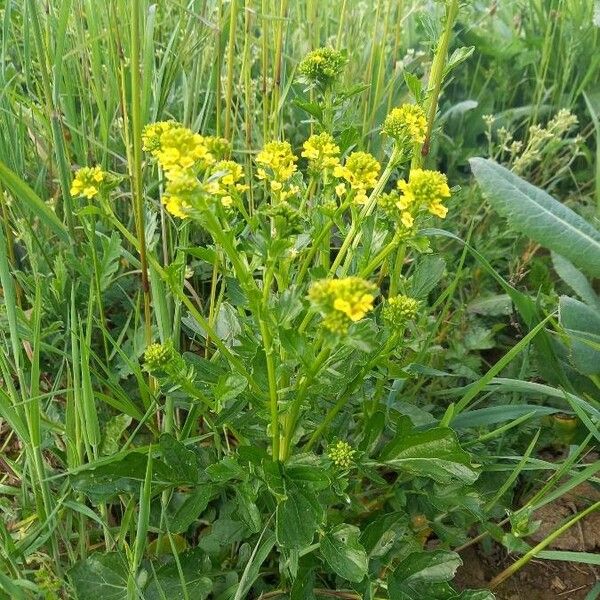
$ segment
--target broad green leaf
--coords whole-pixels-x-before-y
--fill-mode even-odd
[[[4,163],[0,160],[0,179],[11,192],[16,201],[29,207],[33,213],[37,215],[44,224],[65,241],[68,241],[68,236],[67,229],[54,212],[34,191],[34,190]]]
[[[368,558],[365,550],[359,542],[360,530],[355,526],[344,524],[340,524],[324,536],[320,544],[321,554],[334,572],[344,579],[358,584],[368,572]]]
[[[576,213],[551,197],[549,194],[525,181],[507,169],[489,159],[472,158],[470,162],[473,173],[484,195],[499,213],[508,219],[513,227],[541,244],[565,257],[575,265],[594,277],[600,277],[600,232]]]
[[[596,375],[600,373],[600,315],[591,307],[575,299],[565,296],[561,296],[559,306],[559,312],[561,324],[568,333],[571,346],[571,357],[573,365],[580,373],[587,375]]]
[[[286,497],[278,505],[276,511],[276,529],[277,541],[280,546],[291,549],[299,549],[307,547],[312,543],[315,533],[323,521],[323,509],[314,491],[307,485],[301,486],[289,481],[286,485]]]
[[[171,471],[170,480],[193,483],[198,481],[200,470],[200,466],[198,456],[170,434],[164,433],[160,438],[159,442],[160,448],[164,462]]]
[[[443,275],[446,265],[443,257],[432,255],[424,255],[418,262],[414,272],[410,280],[410,285],[411,295],[416,298],[424,298],[437,284]]]
[[[549,407],[532,404],[517,404],[513,405],[498,405],[464,412],[456,416],[452,421],[452,427],[455,429],[464,429],[470,427],[478,427],[487,426],[507,421],[521,417],[528,414],[532,414],[536,416],[540,416],[552,414],[565,411],[558,408]]]
[[[439,588],[440,593],[436,593],[435,586],[431,593],[426,595],[425,588],[432,584],[442,584],[451,580],[454,576],[458,567],[462,565],[462,561],[458,553],[442,550],[426,551],[414,552],[407,556],[395,569],[388,582],[388,590],[391,598],[421,599],[426,597],[432,599],[446,596],[446,586]]]
[[[197,549],[179,555],[179,561],[181,568],[181,576],[176,563],[174,559],[159,567],[155,567],[155,575],[150,580],[143,592],[143,600],[163,600],[167,598],[171,600],[184,600],[189,599],[202,600],[208,597],[212,590],[212,582],[203,572],[205,554]],[[185,583],[185,591],[183,588],[182,575]],[[148,569],[149,575],[154,571],[152,569]]]
[[[451,429],[444,427],[438,427],[423,431],[410,430],[412,426],[407,426],[408,418],[402,417],[402,425],[399,429],[394,440],[383,450],[381,459],[387,466],[397,470],[408,472],[416,476],[429,477],[441,483],[448,483],[455,480],[472,483],[476,480],[478,475],[472,466],[469,454],[461,448],[455,433]]]
[[[77,600],[97,600],[101,598],[105,600],[127,600],[128,565],[123,555],[114,552],[105,554],[97,553],[92,554],[86,559],[75,564],[69,571],[69,575],[76,593]]]

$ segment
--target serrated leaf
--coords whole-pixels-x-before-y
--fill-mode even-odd
[[[472,158],[470,164],[474,175],[484,195],[498,212],[509,220],[513,227],[546,247],[564,256],[575,265],[595,277],[600,277],[600,232],[580,216],[542,190],[525,181],[507,169],[489,159]]]

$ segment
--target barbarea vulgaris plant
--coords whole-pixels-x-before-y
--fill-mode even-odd
[[[298,146],[285,139],[269,139],[248,156],[224,139],[199,133],[174,121],[150,123],[143,131],[146,176],[156,185],[147,186],[161,212],[161,223],[171,220],[173,236],[162,243],[176,247],[176,258],[170,265],[151,239],[149,261],[153,290],[170,289],[174,298],[154,297],[158,317],[152,332],[156,342],[147,346],[140,361],[149,378],[145,409],[169,441],[154,459],[157,465],[178,447],[208,490],[235,482],[232,493],[244,507],[242,521],[253,533],[261,530],[255,504],[266,497],[275,512],[273,543],[298,567],[298,559],[320,546],[325,561],[328,536],[358,549],[359,563],[352,574],[335,566],[339,575],[357,582],[365,577],[368,561],[353,524],[329,528],[324,506],[345,503],[349,487],[348,472],[402,471],[394,441],[398,431],[409,431],[411,422],[400,416],[393,422],[384,422],[385,398],[399,376],[412,377],[410,371],[401,371],[417,342],[420,323],[428,318],[427,298],[419,297],[407,264],[420,264],[418,253],[430,251],[421,229],[447,216],[452,194],[444,173],[410,165],[429,134],[424,108],[415,102],[394,107],[381,125],[385,151],[373,155],[358,142],[349,145],[338,132],[337,81],[347,60],[344,54],[328,47],[310,52],[297,69],[323,107],[323,118]],[[76,172],[71,193],[100,203],[106,216],[132,245],[137,240],[117,217],[109,185],[115,176],[95,166]],[[471,483],[477,475],[453,436],[434,429],[453,450],[452,460],[460,461],[459,484]],[[186,450],[176,439],[198,435],[214,462],[203,471],[205,457]],[[186,345],[169,323],[175,314],[191,336]],[[378,434],[356,434],[357,444],[346,439],[366,423]],[[207,284],[203,295],[193,288],[200,281]],[[168,493],[160,498],[175,513]],[[451,475],[435,473],[438,480],[452,481]],[[424,432],[410,430],[416,443]],[[199,278],[197,273],[211,273],[208,279]]]

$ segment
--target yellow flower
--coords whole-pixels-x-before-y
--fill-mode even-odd
[[[308,170],[316,173],[332,169],[339,165],[339,161],[340,149],[330,134],[325,132],[317,135],[312,135],[304,142],[301,156],[308,159]]]
[[[280,183],[284,183],[290,179],[296,170],[296,164],[297,158],[293,155],[290,144],[286,141],[273,141],[266,144],[256,157],[256,163],[261,166],[257,171],[257,178],[264,180],[276,181]]]
[[[188,173],[182,172],[168,181],[162,201],[167,211],[173,215],[180,218],[186,218],[192,205],[192,201],[200,197],[202,193],[202,188],[196,177]]]
[[[342,71],[347,61],[343,53],[328,47],[322,47],[308,53],[300,63],[297,71],[309,81],[319,83],[323,85],[330,85],[333,81]]]
[[[413,104],[404,104],[399,107],[395,108],[387,115],[382,128],[382,133],[391,137],[401,143],[423,143],[425,139],[427,127],[427,122],[425,114],[423,110],[419,105]]]
[[[376,286],[358,277],[348,277],[340,279],[328,279],[320,280],[312,284],[309,293],[309,297],[314,306],[319,310],[324,317],[323,325],[332,332],[342,334],[347,332],[349,326],[365,317],[368,312],[372,310],[376,290]]]
[[[145,126],[142,134],[143,150],[152,153],[159,149],[160,149],[161,144],[160,140],[163,133],[178,126],[178,125],[175,121],[169,120],[171,121],[165,121],[152,123]]]
[[[184,127],[180,126],[166,130],[160,137],[160,145],[153,154],[168,177],[175,177],[187,170],[198,167],[203,168],[214,163],[214,159],[207,147],[202,136]]]
[[[381,167],[377,160],[369,153],[358,151],[349,155],[345,162],[344,166],[337,166],[334,170],[334,176],[345,179],[350,185],[352,189],[356,193],[355,200],[358,204],[364,204],[367,200],[367,191],[371,189],[376,185]]]
[[[233,205],[233,196],[234,196],[247,190],[249,186],[241,182],[244,178],[244,171],[242,166],[234,161],[227,160],[223,160],[214,164],[211,168],[211,179],[206,185],[206,191],[210,194],[221,197],[221,203],[226,207]]]
[[[411,297],[403,295],[398,295],[388,299],[384,306],[382,313],[386,323],[395,329],[403,329],[407,321],[414,319],[417,316],[420,305],[419,301]]]
[[[204,143],[212,156],[218,161],[223,160],[230,156],[231,152],[231,144],[227,139],[213,136],[203,136]]]
[[[414,169],[410,172],[408,182],[404,180],[398,181],[398,187],[401,192],[397,205],[403,211],[410,211],[413,215],[421,209],[425,209],[432,214],[444,219],[449,209],[442,204],[442,201],[451,195],[446,176],[440,172],[420,169]]]
[[[83,167],[77,171],[71,186],[70,193],[73,196],[82,196],[91,199],[98,195],[107,178],[107,173],[98,166],[94,167]]]

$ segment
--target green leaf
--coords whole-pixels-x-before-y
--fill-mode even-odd
[[[450,428],[438,427],[423,431],[411,430],[412,426],[408,417],[402,417],[396,437],[382,452],[382,460],[387,466],[400,471],[405,471],[417,476],[429,477],[440,483],[447,483],[457,480],[467,483],[472,483],[476,480],[478,475],[472,466],[469,454],[461,448],[455,433]]]
[[[358,583],[366,576],[368,569],[368,558],[365,550],[359,542],[360,530],[355,526],[344,524],[340,524],[324,536],[320,544],[321,553],[333,571],[345,580]]]
[[[292,482],[286,482],[286,497],[278,505],[276,511],[276,535],[278,544],[284,548],[293,549],[303,549],[312,543],[315,533],[323,521],[323,509],[315,492],[307,485],[299,485]]]
[[[204,484],[194,489],[177,511],[170,521],[169,528],[172,533],[181,533],[187,530],[190,525],[201,515],[208,505],[215,492],[214,486],[208,484]]]
[[[413,275],[410,280],[411,295],[417,298],[423,298],[427,296],[440,280],[444,273],[446,265],[444,259],[438,256],[430,255],[424,255],[418,262]]]
[[[199,461],[197,455],[174,437],[170,434],[165,433],[161,435],[159,442],[163,459],[167,466],[171,471],[170,480],[193,483],[197,483],[200,470]]]
[[[442,550],[424,551],[411,553],[395,569],[388,582],[388,589],[390,598],[407,599],[436,598],[439,594],[431,595],[424,593],[424,587],[430,584],[438,584],[450,581],[454,577],[456,570],[463,564],[460,556],[454,552]]]
[[[212,590],[212,581],[202,573],[204,562],[204,553],[196,549],[179,555],[182,577],[180,574],[176,562],[172,560],[156,569],[155,575],[148,584],[143,593],[144,600],[162,600],[166,597],[170,600],[185,600],[189,599],[202,600],[208,597]]]
[[[562,280],[588,305],[600,313],[600,299],[594,290],[591,284],[583,273],[582,273],[569,261],[561,255],[552,252],[552,260],[554,268]]]
[[[571,359],[574,367],[584,375],[595,375],[600,373],[600,317],[596,311],[578,300],[565,296],[561,296],[559,304],[559,314],[561,324],[568,333],[571,346]]]
[[[575,265],[593,276],[600,277],[600,232],[578,215],[542,190],[530,184],[492,160],[480,158],[471,158],[470,163],[474,175],[484,195],[499,213],[508,219],[513,227],[546,247],[564,256]]]
[[[69,574],[78,600],[97,600],[101,598],[105,600],[127,600],[128,565],[123,555],[115,552],[106,554],[96,553],[92,554],[86,559],[77,563],[70,569]]]
[[[69,238],[66,228],[51,208],[35,193],[33,189],[5,164],[4,162],[0,161],[0,179],[18,201],[28,206],[34,214],[36,214],[44,224],[65,241]]]

